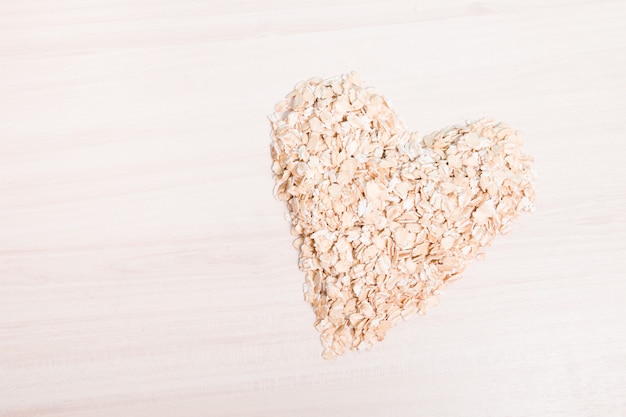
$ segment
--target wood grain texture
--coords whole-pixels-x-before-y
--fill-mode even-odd
[[[0,416],[416,416],[623,416],[626,411],[626,173],[626,25],[626,4],[622,1],[335,1],[170,1],[8,1],[0,1]],[[354,70],[390,99],[409,127],[425,133],[464,120],[489,115],[524,131],[539,174],[537,212],[520,220],[510,235],[497,239],[484,261],[471,264],[462,280],[451,286],[435,309],[396,328],[371,352],[323,362],[310,308],[302,299],[302,279],[281,204],[272,198],[267,114],[297,81],[316,75],[334,75]]]

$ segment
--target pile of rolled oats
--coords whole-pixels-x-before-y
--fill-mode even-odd
[[[438,293],[450,282],[458,278],[465,267],[496,234],[506,232],[520,212],[532,210],[534,198],[532,158],[522,152],[519,132],[491,120],[481,120],[461,126],[453,126],[425,136],[407,130],[385,98],[364,85],[357,75],[353,73],[329,79],[314,78],[297,85],[284,101],[279,102],[271,116],[273,172],[277,183],[275,191],[277,198],[287,202],[296,247],[300,252],[299,266],[306,274],[304,292],[316,315],[315,327],[320,332],[324,358],[334,358],[347,350],[366,349],[384,337],[389,328],[436,303]]]

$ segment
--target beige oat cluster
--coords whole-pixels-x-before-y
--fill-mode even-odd
[[[423,137],[407,130],[385,98],[364,85],[357,75],[353,73],[330,79],[314,78],[297,85],[284,101],[279,102],[271,116],[273,172],[277,183],[275,193],[278,198],[287,202],[296,246],[300,253],[299,267],[306,273],[304,292],[316,315],[315,327],[320,332],[324,358],[334,358],[347,350],[366,349],[384,337],[389,328],[435,303],[439,292],[449,282],[458,278],[465,267],[496,234],[506,232],[520,212],[533,210],[534,196],[531,158],[522,152],[519,132],[491,120],[482,120],[464,125],[448,127]]]

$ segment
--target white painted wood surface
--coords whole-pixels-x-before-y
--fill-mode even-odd
[[[626,15],[625,1],[336,1],[208,1],[0,0],[0,416],[494,416],[622,416],[626,414]],[[474,263],[428,315],[402,324],[369,354],[349,354],[333,362],[323,362],[310,308],[302,299],[302,281],[281,203],[272,198],[267,114],[297,81],[315,75],[336,75],[353,69],[390,99],[409,127],[425,132],[479,116],[492,116],[526,132],[528,152],[534,155],[539,174],[537,212],[520,220],[510,235],[497,239],[482,262]]]

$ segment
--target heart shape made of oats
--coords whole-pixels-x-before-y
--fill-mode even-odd
[[[273,172],[276,181],[275,196],[287,202],[296,248],[300,250],[299,265],[306,275],[304,288],[305,298],[313,307],[316,317],[315,326],[320,333],[324,359],[334,358],[347,350],[366,349],[383,338],[389,328],[434,304],[445,285],[460,276],[465,267],[496,234],[507,232],[518,213],[533,210],[534,196],[532,158],[522,152],[519,132],[488,119],[446,128],[425,136],[407,130],[385,98],[364,85],[355,73],[327,79],[315,78],[299,83],[289,95],[275,106],[275,113],[271,115]]]

